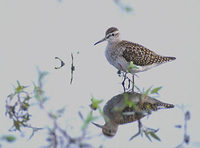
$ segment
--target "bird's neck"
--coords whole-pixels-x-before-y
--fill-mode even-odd
[[[108,122],[106,122],[104,126],[110,127],[118,129],[118,125],[120,125],[115,122],[111,120]]]
[[[112,40],[108,40],[108,44],[112,45],[113,43],[113,45],[117,44],[122,40],[120,38],[116,38]]]

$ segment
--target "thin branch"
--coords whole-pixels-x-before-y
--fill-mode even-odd
[[[190,119],[190,112],[189,111],[185,111],[187,112],[183,115],[185,115],[184,120],[184,130],[183,128],[184,132],[183,141],[177,146],[175,147],[178,148],[182,148],[184,144],[189,144],[190,138],[190,137],[187,133],[187,124]],[[179,125],[174,126],[177,128],[181,128],[183,126]]]
[[[55,69],[59,69],[65,65],[65,64],[62,59],[58,58],[60,57],[55,57],[56,60],[57,58],[60,62],[60,66],[56,67],[55,68]]]
[[[71,77],[70,84],[72,84],[73,78],[73,74],[75,70],[74,61],[73,53],[71,53],[71,61],[72,59],[71,68]]]

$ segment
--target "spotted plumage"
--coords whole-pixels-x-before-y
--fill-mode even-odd
[[[138,120],[144,117],[149,114],[153,111],[156,111],[160,109],[167,109],[172,108],[175,106],[172,104],[164,103],[158,100],[140,93],[133,92],[131,93],[125,93],[117,95],[110,99],[106,104],[103,109],[105,123],[103,126],[96,124],[95,125],[102,128],[102,131],[104,135],[110,136],[114,136],[116,133],[119,125],[122,124],[130,123]],[[133,102],[134,102],[136,106],[135,107],[131,107],[126,104],[126,99],[128,99]]]
[[[140,109],[142,110],[151,111],[149,110],[156,111],[162,107],[167,108],[173,108],[174,106],[175,105],[160,102],[159,100],[158,102],[153,104],[151,103],[146,102],[140,105]]]
[[[142,66],[151,65],[155,63],[157,63],[159,64],[173,60],[175,60],[175,57],[167,57],[161,56],[150,50],[143,46],[139,44],[126,41],[121,41],[119,46],[125,48],[122,55],[126,60],[127,62],[131,62],[132,61],[135,65]]]
[[[129,123],[142,118],[145,116],[144,112],[151,113],[152,111],[156,111],[163,108],[172,108],[175,106],[172,104],[164,103],[156,99],[146,96],[142,94],[136,93],[129,93],[128,96],[129,100],[135,102],[137,107],[128,107],[127,105],[123,106],[125,102],[124,101],[124,96],[120,99],[115,99],[118,97],[111,99],[108,103],[108,105],[111,105],[109,109],[109,106],[105,106],[104,110],[105,112],[105,113],[114,115],[113,110],[117,111],[120,113],[120,117],[116,115],[115,114],[115,118],[112,119],[112,116],[111,118],[113,121],[114,119],[117,124],[122,124]],[[126,114],[126,113],[134,112],[134,114]],[[117,106],[119,110],[116,110]],[[109,112],[107,111],[108,109],[109,111]],[[119,104],[116,104],[117,103]]]
[[[163,63],[165,63],[177,59],[174,57],[162,56],[157,54],[154,52],[143,46],[139,44],[123,40],[120,39],[120,35],[119,31],[116,27],[112,27],[107,30],[104,38],[96,43],[95,44],[95,45],[104,41],[108,41],[108,43],[105,51],[105,55],[109,63],[121,71],[128,72],[132,73],[132,74],[145,71],[150,69]],[[130,65],[130,61],[131,62],[136,66],[138,66],[134,69],[129,70]]]

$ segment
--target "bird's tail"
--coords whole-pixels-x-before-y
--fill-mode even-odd
[[[173,104],[165,103],[153,98],[149,98],[145,103],[144,101],[142,105],[141,103],[141,108],[144,110],[149,110],[156,111],[160,109],[165,109],[174,108],[174,105]]]
[[[155,55],[154,62],[155,63],[163,63],[175,60],[177,58],[173,57],[169,57],[157,55],[156,57]]]
[[[163,61],[168,62],[168,61],[172,61],[176,59],[175,57],[163,57]]]

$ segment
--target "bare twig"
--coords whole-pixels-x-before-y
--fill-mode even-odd
[[[120,76],[124,77],[123,78],[122,84],[121,82],[124,92],[132,92],[130,91],[134,92],[134,75],[132,76],[132,80],[128,77],[126,72],[122,72],[122,76],[120,73],[119,77]],[[128,80],[128,84],[126,89],[126,87],[126,80]]]
[[[75,71],[74,60],[73,53],[71,53],[71,61],[72,59],[71,68],[71,77],[70,84],[72,84],[73,78],[73,72]]]
[[[56,67],[55,68],[55,69],[59,69],[65,65],[64,61],[59,58],[60,57],[55,57],[55,59],[57,59],[61,62],[60,66]]]
[[[186,112],[184,115],[184,132],[183,141],[177,146],[175,147],[178,148],[182,148],[184,144],[189,144],[190,138],[190,137],[187,133],[187,124],[190,119],[190,113],[191,112],[187,111]],[[183,126],[179,125],[174,126],[177,128],[181,128]]]

